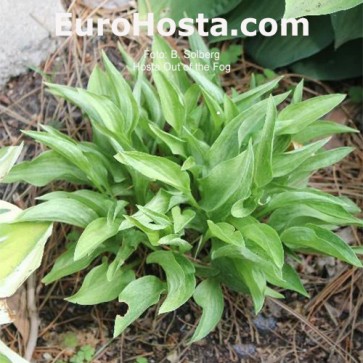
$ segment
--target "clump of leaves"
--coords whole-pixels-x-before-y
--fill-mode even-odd
[[[332,134],[356,131],[321,118],[343,101],[344,95],[328,95],[302,101],[303,82],[298,85],[292,95],[290,104],[285,107],[289,93],[271,95],[281,79],[272,80],[245,93],[228,96],[220,85],[216,74],[191,68],[169,71],[165,64],[179,65],[181,60],[171,58],[168,43],[156,36],[153,46],[155,52],[164,52],[165,58],[154,60],[153,85],[141,71],[145,58],[137,63],[121,49],[133,79],[128,83],[104,54],[104,70],[97,66],[91,75],[87,90],[49,84],[52,93],[65,99],[80,108],[89,119],[93,130],[92,142],[79,142],[49,126],[43,126],[43,131],[27,131],[23,133],[50,149],[32,160],[17,164],[5,179],[7,183],[23,181],[40,187],[56,180],[64,180],[84,187],[72,192],[60,190],[38,197],[39,203],[16,216],[16,223],[62,222],[83,229],[79,239],[68,246],[42,281],[48,284],[93,265],[79,291],[67,300],[73,303],[91,305],[116,299],[128,305],[127,314],[116,316],[114,337],[120,334],[152,305],[159,304],[158,314],[167,313],[175,310],[192,298],[202,309],[202,315],[191,342],[201,339],[214,329],[221,318],[224,308],[222,286],[251,296],[256,312],[261,311],[266,296],[283,297],[275,288],[289,289],[307,295],[297,273],[288,262],[299,253],[312,253],[332,256],[360,268],[361,263],[351,247],[333,231],[345,225],[363,226],[363,222],[354,216],[361,210],[346,197],[336,197],[307,186],[311,174],[344,158],[353,148],[345,147],[327,151],[323,149]],[[161,277],[158,266],[165,272]]]

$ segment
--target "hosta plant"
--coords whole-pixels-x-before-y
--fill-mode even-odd
[[[49,126],[42,126],[42,131],[27,131],[23,133],[46,147],[47,151],[32,160],[17,164],[5,179],[5,183],[26,182],[39,187],[60,180],[70,182],[70,188],[38,196],[38,204],[18,214],[15,220],[16,224],[58,222],[72,225],[79,234],[78,240],[70,243],[43,280],[46,285],[84,269],[88,271],[78,292],[68,298],[70,302],[87,305],[96,304],[117,299],[128,306],[127,312],[115,318],[114,336],[118,336],[150,307],[157,304],[159,314],[173,312],[192,298],[202,309],[201,317],[191,341],[200,340],[215,328],[223,313],[223,287],[251,296],[256,313],[261,310],[266,296],[282,298],[281,292],[286,289],[307,295],[294,266],[302,254],[319,254],[332,256],[354,266],[362,267],[354,250],[334,232],[341,226],[363,226],[363,221],[354,216],[360,211],[350,199],[327,194],[308,186],[308,177],[318,169],[326,167],[345,157],[353,149],[346,147],[329,150],[323,149],[332,134],[355,131],[322,118],[343,101],[344,95],[328,95],[302,101],[303,83],[299,84],[293,93],[273,94],[280,78],[241,94],[225,92],[214,74],[186,67],[177,67],[181,60],[170,57],[170,48],[163,39],[155,37],[153,47],[156,53],[164,52],[165,58],[155,59],[151,82],[142,71],[146,58],[137,63],[121,49],[132,77],[128,83],[104,54],[102,68],[97,66],[90,77],[87,90],[48,83],[51,92],[80,108],[92,125],[92,141],[80,142]],[[176,70],[168,70],[167,64],[172,64]]]

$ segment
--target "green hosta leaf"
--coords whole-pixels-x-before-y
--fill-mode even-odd
[[[186,144],[185,141],[173,135],[162,130],[155,125],[151,124],[149,124],[149,126],[151,130],[161,141],[167,145],[174,155],[180,155],[186,158],[187,156],[186,148]]]
[[[21,153],[23,147],[23,143],[19,146],[15,146],[5,147],[0,149],[0,181],[2,181],[7,175],[14,165],[16,161],[19,157]]]
[[[278,77],[277,79],[270,81],[252,89],[246,92],[240,94],[234,97],[233,98],[233,102],[235,102],[239,108],[241,110],[247,109],[249,107],[253,105],[253,103],[260,100],[262,96],[263,96],[270,93],[273,89],[277,87],[282,78],[283,77]]]
[[[87,89],[90,92],[98,95],[103,96],[113,97],[113,88],[110,80],[106,72],[101,69],[99,65],[96,65],[91,74],[88,82]]]
[[[275,124],[277,115],[277,111],[272,96],[270,96],[267,106],[266,117],[265,124],[262,130],[261,137],[257,146],[255,159],[254,178],[255,182],[258,187],[262,187],[269,183],[273,179],[272,163],[274,132]]]
[[[308,189],[299,189],[286,191],[282,191],[278,193],[272,197],[267,205],[262,210],[258,216],[263,216],[274,210],[279,208],[283,208],[287,206],[291,206],[298,205],[306,203],[314,203],[318,202],[323,203],[334,204],[343,207],[347,212],[354,213],[359,213],[360,210],[349,201],[348,203],[345,199],[339,198],[310,188]]]
[[[127,123],[121,111],[111,100],[104,96],[100,96],[84,90],[82,89],[76,89],[69,87],[51,84],[47,84],[47,85],[53,94],[60,96],[71,102],[83,110],[90,118],[94,127],[105,135],[115,139],[120,143],[122,147],[128,149],[130,148],[129,141],[124,135],[129,131],[132,125],[128,124]]]
[[[199,181],[202,198],[201,204],[204,209],[209,212],[217,210],[222,207],[227,203],[231,205],[239,199],[247,197],[250,193],[251,186],[253,179],[254,157],[252,146],[251,143],[247,150],[232,159],[222,162],[212,169],[210,173],[204,178]]]
[[[266,114],[266,110],[268,99],[258,102],[257,102],[257,103],[243,111],[226,125],[211,147],[208,154],[209,163],[212,167],[217,165],[223,161],[236,157],[240,153],[241,145],[247,145],[251,135],[260,129],[264,121]],[[286,93],[275,97],[274,96],[275,104],[278,105],[288,97],[289,92]]]
[[[127,206],[127,202],[120,200],[116,202],[105,195],[91,190],[83,189],[85,190],[78,190],[74,192],[55,192],[49,193],[37,198],[37,200],[46,201],[61,199],[75,200],[85,205],[95,211],[98,215],[103,216],[108,216],[109,211],[113,209],[116,204],[120,208]],[[122,215],[124,212],[123,210],[118,213]]]
[[[208,225],[211,235],[226,243],[234,245],[238,247],[244,247],[245,243],[240,231],[236,231],[236,230],[233,225],[232,225],[228,223],[219,223],[215,224],[214,222],[210,221],[208,221]]]
[[[275,156],[273,160],[273,177],[275,178],[284,176],[289,174],[296,169],[305,161],[312,156],[327,143],[330,139],[324,139],[311,144],[305,146],[290,152],[285,153]]]
[[[285,227],[304,225],[308,223],[324,224],[330,226],[338,226],[353,225],[362,226],[363,222],[357,218],[354,217],[342,207],[338,205],[330,203],[316,203],[308,202],[306,203],[300,203],[300,205],[294,205],[279,209],[273,212],[269,220],[269,224],[278,231],[282,231]]]
[[[265,271],[268,282],[276,286],[295,291],[299,293],[304,296],[309,297],[309,295],[302,284],[298,274],[297,273],[294,268],[287,264],[284,264],[282,271],[282,279],[274,274],[272,274],[267,271]]]
[[[181,255],[173,254],[172,252],[164,251],[158,251],[150,254],[147,259],[147,263],[158,263],[163,269],[165,271],[168,289],[168,294],[165,300],[159,310],[159,314],[169,312],[175,310],[186,302],[191,297],[194,292],[196,283],[194,274],[195,269],[192,263],[187,259]]]
[[[138,209],[154,223],[158,225],[163,226],[164,228],[171,225],[171,221],[170,218],[161,213],[154,211],[153,210],[143,206],[137,205]]]
[[[190,87],[190,82],[182,66],[179,69],[179,64],[181,64],[180,57],[172,57],[172,49],[165,39],[157,35],[154,38],[152,49],[156,54],[162,54],[165,56],[158,57],[154,60],[154,64],[160,69],[167,79],[183,93]],[[169,67],[171,68],[169,71]]]
[[[276,131],[278,135],[287,134],[295,134],[303,130],[314,122],[327,114],[342,102],[346,96],[338,94],[330,95],[320,96],[295,104],[291,104],[281,111],[278,116],[278,121],[276,125]]]
[[[10,224],[0,224],[0,253],[1,257],[0,280],[0,298],[5,298],[13,295],[16,291],[24,282],[40,265],[43,254],[44,246],[52,231],[52,226],[48,223],[14,223]]]
[[[188,174],[185,172],[181,171],[180,166],[169,160],[168,159],[139,152],[124,152],[116,155],[116,159],[122,163],[131,167],[143,175],[153,180],[158,180],[175,188],[189,195],[190,193],[190,180]]]
[[[47,132],[40,132],[28,131],[24,133],[52,149],[83,171],[98,189],[107,190],[109,187],[107,176],[107,171],[103,163],[104,160],[96,156],[97,152],[94,147],[90,150],[86,143],[78,143],[74,140],[64,134],[53,128],[48,126],[41,126]]]
[[[316,121],[297,134],[293,136],[294,141],[296,141],[302,144],[317,138],[330,136],[335,134],[348,133],[358,133],[359,131],[344,125],[330,121]]]
[[[363,19],[363,4],[354,8],[344,11],[339,12],[331,15],[331,19],[334,30],[335,36],[335,47],[338,48],[342,45],[351,40],[360,38],[362,37]]]
[[[114,279],[115,275],[119,269],[123,266],[126,261],[132,254],[137,248],[141,242],[145,240],[145,236],[140,232],[134,229],[123,232],[122,244],[119,249],[115,258],[109,266],[107,273],[107,278],[109,282]]]
[[[42,222],[46,221],[53,222],[60,222],[84,228],[94,220],[98,218],[98,216],[95,211],[84,204],[76,200],[61,198],[53,199],[30,208],[26,210],[19,216],[18,221],[21,222]]]
[[[206,336],[214,329],[220,320],[222,316],[224,308],[224,304],[223,293],[219,283],[213,279],[208,279],[201,282],[197,287],[193,295],[194,300],[198,305],[202,307],[202,316],[194,333],[191,339],[190,343],[203,339]]]
[[[151,276],[146,276],[133,281],[125,287],[119,296],[119,301],[127,304],[128,308],[127,313],[123,316],[117,315],[114,328],[114,338],[121,334],[124,330],[138,318],[151,306],[155,304],[159,301],[161,293],[163,293],[165,289],[165,285],[157,277]]]
[[[181,92],[170,82],[162,72],[156,71],[153,74],[153,78],[155,82],[158,92],[160,95],[161,105],[164,115],[165,119],[174,129],[180,135],[184,125],[186,117],[185,107]]]
[[[158,245],[162,246],[164,245],[173,247],[177,247],[181,253],[184,253],[192,249],[193,246],[189,243],[181,238],[179,234],[173,234],[162,237],[158,242]]]
[[[123,230],[134,226],[138,228],[140,231],[144,232],[153,246],[157,246],[160,238],[160,233],[159,231],[166,229],[166,226],[162,225],[158,225],[153,223],[149,220],[144,220],[125,215],[125,219],[128,224],[128,225],[123,227],[121,224],[120,229],[121,230]]]
[[[76,243],[72,243],[72,244],[68,246],[66,251],[57,258],[54,265],[51,270],[42,280],[43,283],[47,285],[66,276],[70,275],[74,273],[82,270],[89,266],[94,259],[95,259],[96,255],[90,255],[76,261],[74,259],[74,252],[76,247]]]
[[[55,180],[62,180],[78,184],[89,184],[89,180],[84,172],[72,163],[70,163],[62,156],[53,151],[47,151],[30,161],[26,161],[14,166],[10,172],[6,177],[4,181],[5,183],[24,182],[37,186],[44,186]]]
[[[123,112],[127,126],[128,124],[127,131],[130,132],[134,130],[137,124],[139,117],[139,113],[138,106],[134,97],[131,89],[129,85],[118,70],[115,67],[108,58],[104,52],[102,56],[106,71],[108,75],[114,96],[114,101]]]
[[[116,235],[118,231],[120,224],[120,220],[115,220],[112,224],[104,217],[93,220],[89,225],[88,225],[82,234],[77,243],[74,256],[74,260],[79,260],[83,258],[93,252],[97,247],[108,239]]]
[[[174,233],[178,233],[183,231],[186,226],[195,218],[196,214],[195,210],[190,209],[186,209],[182,211],[181,210],[179,206],[175,206],[172,210],[172,214],[174,229]]]
[[[297,18],[305,16],[316,15],[320,15],[329,14],[352,8],[362,3],[362,0],[286,0],[286,7],[285,11],[284,18]]]
[[[284,252],[283,248],[282,243],[279,236],[275,230],[271,227],[266,224],[262,224],[250,224],[245,226],[240,230],[244,238],[252,241],[262,248],[272,260],[278,268],[282,268],[284,261]]]
[[[160,189],[158,193],[144,206],[150,210],[153,210],[154,212],[163,214],[167,213],[169,209],[173,206],[173,199],[172,195],[168,193],[164,190]],[[131,217],[141,223],[146,225],[151,222],[150,218],[140,211],[138,211]],[[126,220],[122,222],[119,230],[122,231],[133,227],[134,223]],[[187,200],[183,199],[178,203],[182,203]]]
[[[135,276],[133,271],[129,269],[119,270],[115,273],[114,277],[110,282],[107,278],[108,263],[105,260],[102,264],[92,269],[85,277],[81,287],[76,293],[70,297],[65,299],[70,302],[82,305],[91,305],[111,301],[118,297],[121,292],[129,283],[135,279]]]
[[[332,149],[334,150],[323,151],[314,155],[301,164],[298,170],[304,172],[306,171],[310,172],[333,165],[342,160],[355,149],[351,147],[341,147],[343,148]]]
[[[341,260],[358,267],[362,267],[362,265],[352,249],[345,242],[332,232],[326,229],[310,224],[309,224],[304,227],[293,227],[288,229],[282,233],[281,238],[285,245],[293,250],[303,251],[315,251],[325,255],[333,256]]]
[[[190,67],[188,67],[187,70],[189,74],[200,87],[206,91],[209,95],[213,97],[218,104],[223,104],[224,98],[224,93],[222,89],[210,80],[202,73],[201,73]]]

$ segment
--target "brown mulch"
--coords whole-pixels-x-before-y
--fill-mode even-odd
[[[200,342],[191,346],[187,344],[200,314],[199,308],[191,301],[173,314],[157,316],[155,308],[151,310],[124,333],[120,338],[113,340],[112,335],[114,318],[122,309],[117,302],[88,307],[69,304],[63,299],[77,290],[81,285],[83,273],[68,277],[46,287],[40,283],[41,279],[51,267],[59,254],[63,252],[67,237],[71,231],[69,227],[59,226],[47,246],[42,266],[37,273],[36,294],[40,323],[37,346],[32,357],[35,362],[55,362],[69,359],[79,349],[64,346],[64,335],[70,332],[76,334],[78,347],[88,344],[97,349],[93,362],[135,362],[137,358],[144,357],[150,362],[209,362],[338,362],[363,362],[363,321],[362,317],[363,295],[362,272],[328,257],[307,256],[297,267],[311,296],[310,300],[288,291],[284,301],[268,299],[262,313],[255,317],[250,298],[225,291],[226,308],[223,319],[213,334]],[[49,95],[42,84],[43,77],[33,71],[10,81],[0,96],[0,145],[12,145],[25,141],[22,159],[30,159],[41,151],[41,147],[28,138],[23,138],[20,130],[38,129],[39,124],[51,124],[79,140],[90,138],[89,125],[77,109]],[[148,38],[128,38],[118,39],[109,34],[102,38],[78,38],[62,39],[57,52],[50,57],[44,65],[43,71],[52,82],[84,87],[94,65],[99,62],[100,50],[105,50],[113,62],[122,70],[123,64],[117,49],[117,41],[122,41],[124,46],[138,58],[150,43]],[[363,136],[354,134],[335,138],[332,142],[339,145],[353,145],[357,150],[339,164],[316,173],[310,182],[313,186],[337,195],[348,196],[363,208]],[[0,186],[0,197],[23,207],[34,205],[36,195],[52,190],[53,185],[41,190],[22,185]],[[251,74],[262,70],[242,56],[229,75],[225,75],[223,81],[226,88],[235,87],[239,92],[248,88]],[[362,109],[347,102],[330,117],[351,126],[362,126]],[[346,90],[350,85],[341,83],[328,86],[319,82],[308,80],[305,87],[306,97]],[[7,342],[11,348],[23,354],[25,347],[22,335],[12,324],[1,329],[0,338]],[[362,243],[362,233],[353,228],[345,228],[338,232],[355,246]],[[71,10],[79,16],[101,16],[103,10],[89,10],[76,1]],[[299,81],[299,76],[286,73],[281,85],[281,89],[289,89]],[[185,40],[172,40],[175,46],[181,48],[186,46]],[[125,9],[122,16],[129,16],[133,10]],[[107,17],[121,15],[107,12]],[[19,331],[26,329],[23,324]]]

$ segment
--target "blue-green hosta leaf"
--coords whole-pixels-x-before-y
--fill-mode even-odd
[[[282,233],[281,238],[285,245],[293,250],[302,251],[315,251],[325,255],[333,256],[341,260],[358,267],[362,267],[361,263],[349,245],[334,233],[326,229],[310,224],[309,224],[304,227],[293,227],[286,230]]]
[[[124,330],[138,318],[151,306],[158,302],[161,294],[165,291],[165,284],[160,281],[156,276],[146,276],[133,281],[125,287],[119,296],[119,301],[127,304],[128,308],[127,313],[123,316],[117,315],[114,328],[114,338],[121,334]]]
[[[315,18],[309,17],[309,36],[303,36],[302,25],[299,25],[299,32],[297,36],[293,35],[289,29],[287,35],[282,35],[279,33],[271,37],[267,37],[258,33],[255,37],[250,37],[246,40],[245,45],[246,52],[259,64],[264,67],[270,69],[274,69],[288,65],[292,63],[309,57],[319,52],[331,44],[334,39],[334,33],[329,16]],[[324,32],[320,31],[323,27]]]
[[[57,199],[53,199],[37,205],[26,210],[19,216],[18,221],[21,222],[42,222],[46,221],[51,222],[60,222],[84,228],[99,217],[95,211],[79,201],[65,198],[59,198]]]
[[[276,124],[276,131],[277,135],[288,134],[295,134],[300,132],[313,123],[327,114],[344,100],[346,96],[341,94],[318,96],[302,102],[289,105],[280,112],[278,116],[278,120]]]
[[[307,142],[318,138],[331,136],[336,134],[347,133],[359,133],[359,131],[353,128],[337,123],[330,121],[320,120],[316,121],[297,134],[293,136],[294,141],[304,144]]]
[[[254,155],[252,145],[250,144],[247,150],[232,159],[222,162],[213,168],[207,176],[199,181],[200,189],[202,198],[201,205],[203,209],[209,212],[215,211],[225,206],[226,202],[231,207],[234,202],[249,195],[253,179]]]
[[[351,40],[357,39],[362,37],[363,19],[363,5],[344,11],[339,12],[331,15],[331,19],[334,30],[335,36],[335,48],[338,48],[342,45]]]
[[[65,158],[54,151],[47,151],[30,161],[26,161],[14,166],[3,182],[7,183],[24,182],[37,186],[44,186],[55,180],[62,180],[78,184],[89,184],[90,182],[85,173],[75,165],[69,162]]]
[[[306,16],[330,14],[333,13],[352,8],[362,3],[362,0],[286,0],[286,5],[284,18],[298,18]]]
[[[282,278],[271,272],[265,270],[266,277],[269,283],[279,287],[297,292],[304,296],[309,297],[309,295],[306,291],[295,269],[288,264],[284,264],[282,271]]]
[[[12,168],[19,157],[23,147],[23,143],[19,146],[15,146],[5,147],[0,149],[0,181],[1,181],[5,178]]]
[[[194,292],[193,297],[195,301],[202,309],[202,315],[197,327],[190,341],[190,343],[203,339],[206,336],[216,327],[222,316],[224,308],[224,302],[223,293],[219,282],[214,279],[206,279],[199,284]]]
[[[190,209],[186,209],[182,211],[181,212],[180,206],[176,206],[171,210],[173,219],[174,233],[177,233],[175,234],[182,232],[187,225],[195,218],[196,214],[195,210]]]
[[[208,225],[209,229],[211,235],[228,244],[230,244],[234,245],[238,247],[243,247],[245,246],[245,242],[242,235],[240,231],[236,230],[234,226],[228,223],[217,223],[217,224],[211,221],[208,221]]]
[[[138,106],[134,97],[131,89],[129,85],[119,71],[115,67],[108,58],[105,53],[102,53],[102,57],[105,68],[108,75],[114,96],[113,99],[116,104],[119,108],[123,112],[127,126],[127,131],[128,133],[132,132],[135,128],[137,124],[139,117],[139,113]]]
[[[0,254],[1,258],[0,277],[0,298],[5,298],[13,295],[16,291],[24,282],[40,265],[43,254],[44,246],[52,231],[52,226],[48,223],[14,223],[10,224],[0,224]]]
[[[240,230],[244,238],[254,242],[263,249],[276,265],[278,268],[282,268],[284,261],[284,252],[282,243],[278,234],[273,228],[266,224],[261,223],[257,224],[250,224],[245,226]]]
[[[117,220],[111,223],[104,217],[93,220],[87,227],[86,227],[79,239],[75,250],[74,259],[79,260],[85,257],[93,252],[97,247],[108,239],[116,235],[118,231],[121,221]]]
[[[110,282],[107,278],[107,271],[109,266],[106,260],[100,265],[93,268],[85,277],[81,287],[75,294],[70,297],[65,299],[66,300],[73,303],[83,305],[92,305],[115,300],[126,286],[135,279],[135,275],[133,271],[129,269],[119,269]]]
[[[274,132],[277,113],[276,107],[274,103],[274,99],[270,95],[267,105],[266,117],[264,126],[261,132],[261,136],[258,144],[256,150],[254,170],[254,180],[256,184],[259,188],[263,187],[271,181],[273,177],[272,163]]]
[[[324,139],[307,145],[292,151],[277,155],[273,159],[273,177],[275,178],[284,176],[288,175],[300,166],[304,162],[313,155],[327,143],[330,139]]]
[[[333,81],[342,80],[359,77],[362,75],[363,51],[363,45],[361,37],[360,39],[352,40],[344,44],[336,50],[333,44],[332,44],[317,54],[307,59],[304,59],[291,65],[291,69],[296,73],[303,74],[315,79],[322,80],[329,80]]]
[[[190,194],[190,180],[187,172],[182,172],[179,165],[165,158],[155,156],[140,152],[126,152],[120,153],[115,156],[118,161],[131,167],[143,175],[153,180],[158,180],[173,187],[189,196]]]
[[[51,270],[42,280],[43,283],[47,285],[66,276],[70,275],[74,273],[82,270],[89,266],[93,260],[98,256],[94,255],[90,255],[76,261],[74,259],[74,252],[76,247],[76,243],[73,243],[68,246],[66,251],[59,256],[56,260]]]
[[[171,125],[179,136],[181,134],[183,127],[185,123],[186,117],[185,107],[181,92],[170,82],[162,72],[158,71],[153,71],[153,77],[157,90],[160,95],[161,106],[163,111],[164,116],[167,123]]]
[[[186,145],[185,141],[173,135],[162,130],[155,125],[150,123],[149,126],[151,130],[161,141],[167,145],[174,155],[180,155],[186,158],[187,156],[186,149]]]
[[[192,263],[186,257],[167,251],[158,251],[150,254],[147,259],[147,263],[158,263],[163,269],[165,271],[168,289],[168,293],[166,298],[159,310],[159,314],[174,311],[186,302],[191,297],[194,292],[196,283],[195,278],[195,269]]]

